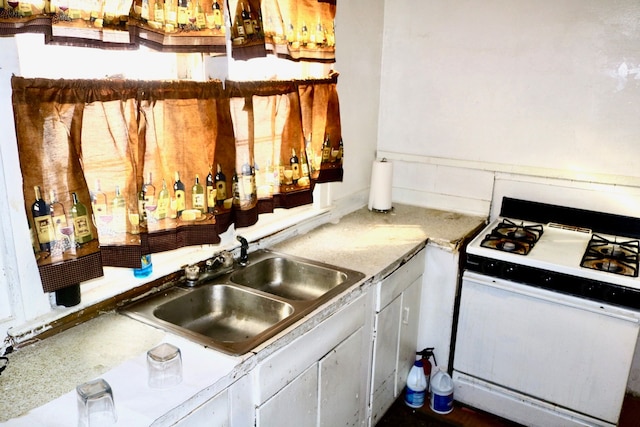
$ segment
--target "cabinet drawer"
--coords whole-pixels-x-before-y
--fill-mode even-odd
[[[392,301],[414,282],[417,278],[423,274],[425,265],[425,250],[423,249],[407,262],[377,284],[377,288],[376,311],[378,312]]]

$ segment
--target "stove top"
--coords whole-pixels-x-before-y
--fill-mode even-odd
[[[594,234],[591,230],[580,227],[573,227],[554,223],[542,224],[504,218],[498,218],[487,226],[467,247],[467,254],[476,255],[489,259],[554,272],[640,289],[640,281],[638,277],[638,241],[616,236]],[[533,242],[526,242],[497,236],[494,230],[502,228],[505,221],[516,224],[526,230],[540,230],[538,238]],[[613,249],[602,242],[617,242],[617,248]]]
[[[553,219],[557,207],[553,205],[542,205],[544,209],[538,210],[537,204],[531,210],[531,202],[516,201],[517,210],[507,201],[508,208],[502,211],[518,215],[511,217],[500,216],[489,224],[466,246],[466,269],[490,276],[592,299],[640,309],[640,280],[638,276],[640,255],[640,219],[602,215],[596,212],[575,210],[560,207],[563,221],[575,219],[574,225],[551,220],[546,222],[541,220]]]

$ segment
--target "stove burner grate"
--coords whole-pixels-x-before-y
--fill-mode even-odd
[[[541,224],[529,225],[517,224],[508,219],[504,219],[494,227],[490,233],[485,236],[480,245],[485,247],[518,254],[524,255],[528,254],[543,233],[543,228]]]
[[[636,240],[631,240],[622,242],[612,241],[598,235],[594,234],[588,244],[580,265],[584,267],[617,274],[628,276],[638,277],[640,253],[640,241]]]

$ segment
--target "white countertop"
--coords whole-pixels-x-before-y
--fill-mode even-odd
[[[78,384],[99,377],[107,379],[113,390],[119,416],[118,425],[149,424],[160,417],[159,422],[176,419],[217,394],[249,371],[260,360],[307,331],[358,295],[370,284],[385,276],[428,243],[449,251],[457,251],[462,241],[482,226],[485,218],[397,204],[393,212],[384,214],[361,209],[342,218],[337,223],[325,224],[305,234],[295,236],[275,245],[270,249],[364,272],[365,279],[286,330],[246,355],[234,357],[209,349],[116,313],[110,312],[53,336],[20,349],[9,355],[9,365],[0,378],[0,426],[36,425],[42,419],[52,421],[50,413],[59,413],[60,406],[72,406],[63,412],[76,419],[75,388]],[[179,391],[161,396],[146,386],[145,352],[162,342],[173,342],[183,349],[185,377],[195,379],[182,385]],[[58,425],[69,425],[68,421],[57,416]]]

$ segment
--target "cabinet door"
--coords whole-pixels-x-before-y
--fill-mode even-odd
[[[409,371],[413,365],[416,358],[417,344],[421,298],[422,276],[420,276],[412,283],[408,289],[403,292],[400,317],[400,336],[399,336],[396,383],[395,390],[396,390],[395,397],[403,393]]]
[[[362,376],[362,366],[365,359],[362,354],[364,335],[364,328],[361,328],[327,354],[319,363],[319,427],[358,426],[362,424],[366,416],[365,397],[362,393],[361,385],[364,380]]]
[[[270,427],[274,426],[283,427],[311,427],[317,425],[318,413],[318,363],[314,363],[306,370],[280,391],[273,396],[256,410],[256,427]]]
[[[213,427],[229,427],[229,406],[228,391],[226,389],[196,409],[187,416],[173,425],[176,427],[204,426]]]
[[[371,408],[372,424],[375,424],[393,403],[395,395],[395,383],[398,352],[398,340],[401,306],[402,298],[399,296],[376,315],[376,333],[373,360],[373,372]]]

